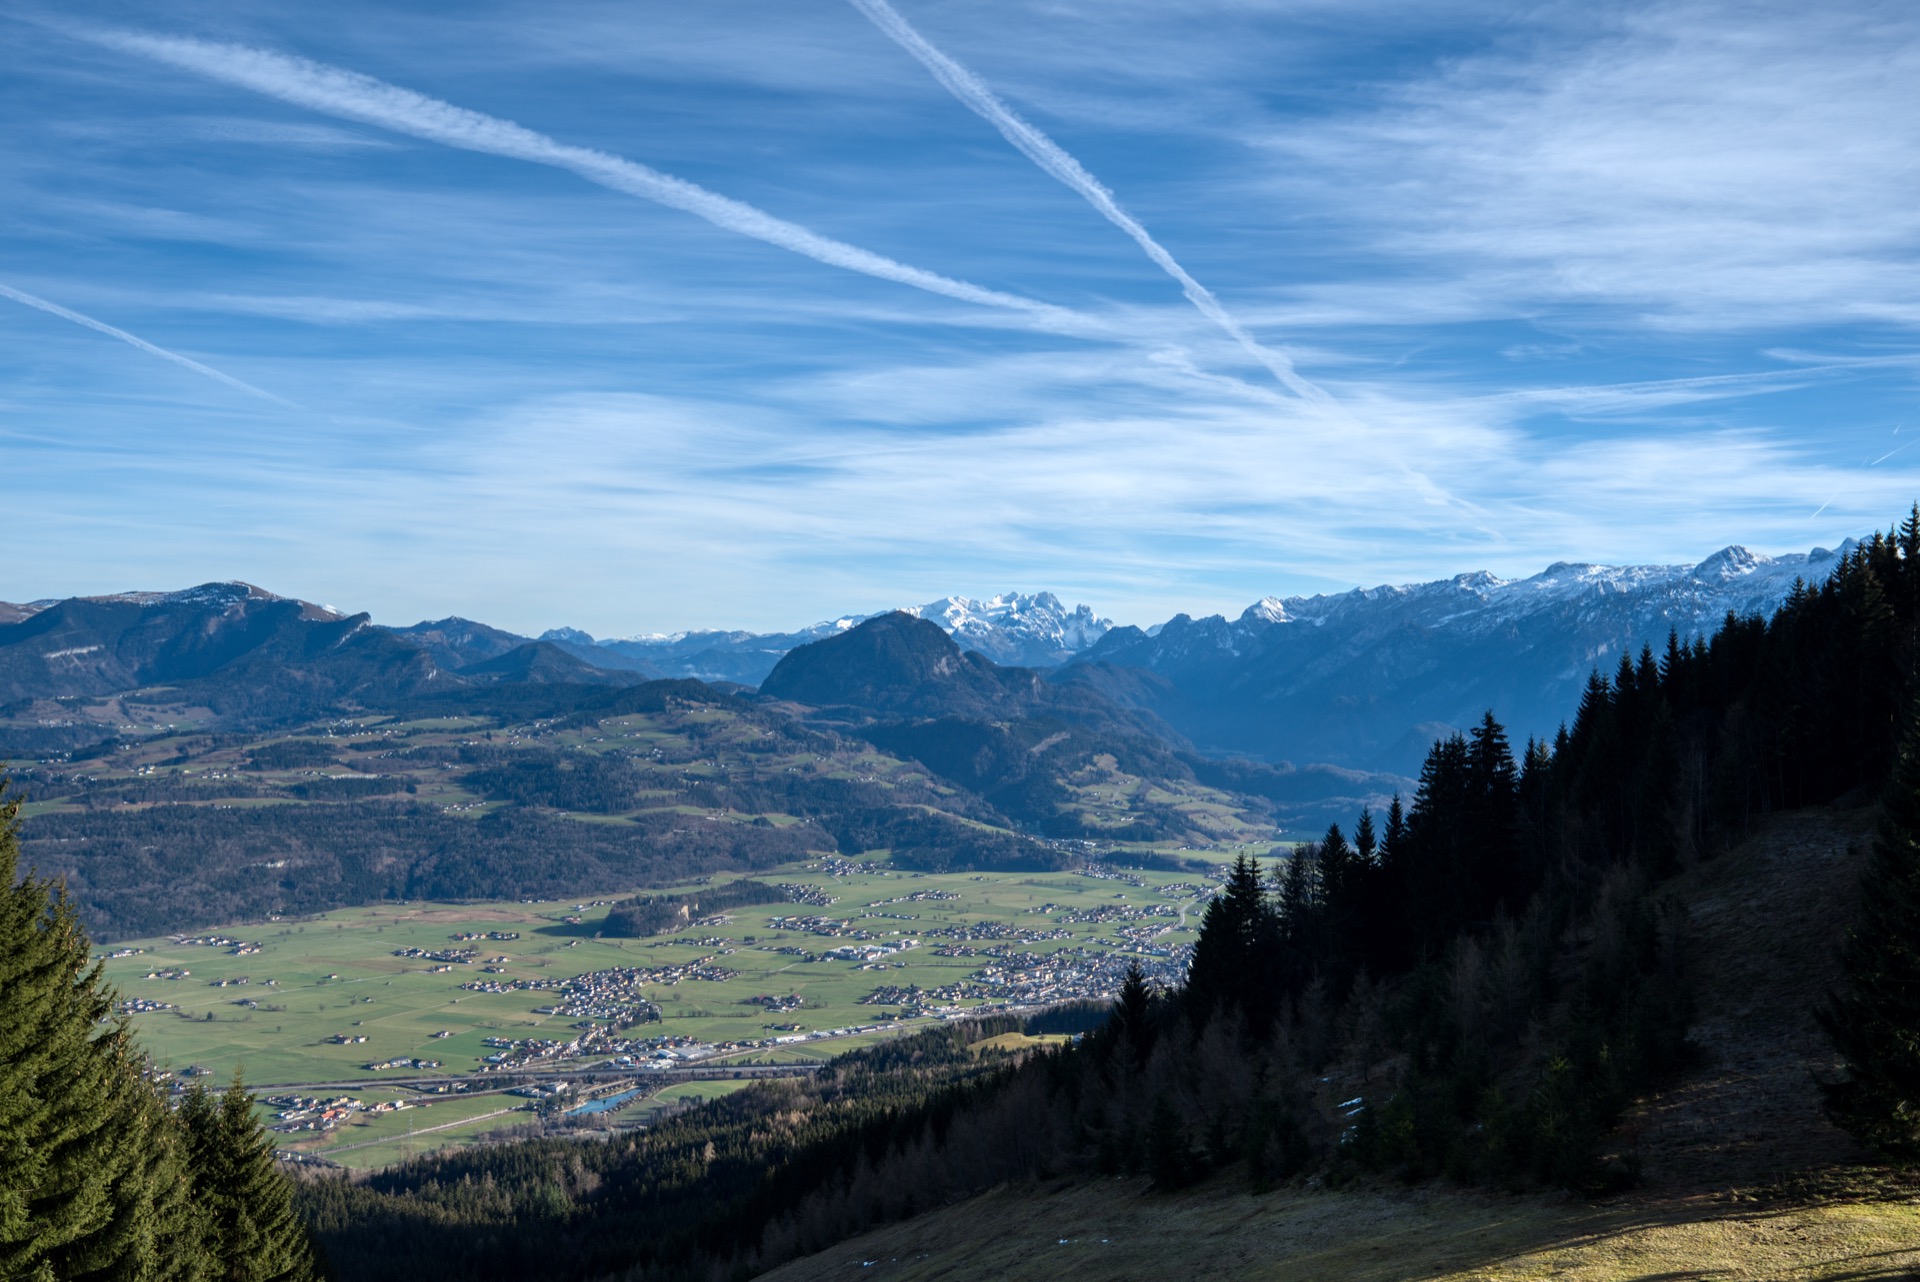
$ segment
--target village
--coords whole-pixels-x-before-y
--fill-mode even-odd
[[[916,1023],[1111,999],[1135,963],[1154,986],[1177,984],[1213,881],[1097,866],[1033,875],[925,874],[838,856],[809,861],[804,879],[778,885],[785,902],[732,908],[651,938],[603,935],[599,917],[617,900],[507,906],[393,905],[284,922],[267,931],[222,931],[131,944],[109,963],[129,979],[174,980],[166,997],[121,998],[120,1011],[175,1046],[179,1088],[204,1070],[225,1077],[233,1066],[227,1047],[283,1020],[307,1030],[304,1044],[336,1052],[304,1062],[296,1043],[246,1067],[275,1099],[269,1122],[292,1148],[317,1155],[345,1148],[352,1163],[384,1160],[386,1139],[414,1128],[374,1125],[401,1091],[409,1102],[495,1095],[497,1108],[549,1115],[590,1108],[610,1112],[628,1089],[649,1097],[683,1075],[807,1065]],[[481,1103],[451,1109],[462,1120],[427,1127],[444,1144],[486,1129]]]

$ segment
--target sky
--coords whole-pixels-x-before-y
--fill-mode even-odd
[[[1777,555],[1888,527],[1920,494],[1920,24],[1913,6],[1053,0],[734,0],[373,5],[24,2],[0,8],[0,504],[7,544],[0,598],[17,601],[238,579],[396,624],[457,614],[529,633],[567,624],[604,637],[709,626],[775,630],[955,594],[1048,590],[1125,623],[1240,609],[1256,599],[1488,571],[1519,578],[1556,561],[1685,564],[1734,542]]]

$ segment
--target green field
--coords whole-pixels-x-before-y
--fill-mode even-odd
[[[137,1038],[162,1067],[222,1084],[237,1070],[265,1096],[345,1094],[370,1105],[400,1098],[429,1106],[354,1117],[327,1132],[289,1136],[287,1146],[338,1154],[344,1165],[372,1165],[529,1120],[525,1113],[487,1116],[528,1103],[517,1096],[425,1095],[370,1085],[384,1079],[469,1075],[489,1070],[488,1056],[520,1054],[485,1041],[566,1040],[606,1020],[540,1011],[556,1002],[554,983],[623,968],[657,973],[635,989],[660,1017],[620,1031],[626,1057],[696,1056],[734,1062],[816,1062],[950,1011],[1009,1001],[1046,1002],[1108,993],[1130,957],[1169,979],[1177,974],[1214,881],[1193,873],[1084,872],[927,874],[890,869],[884,862],[828,859],[760,875],[811,900],[741,908],[678,933],[647,939],[610,939],[595,932],[613,902],[392,904],[114,945],[98,950],[109,978],[128,1002],[168,1005],[131,1014]],[[724,1083],[683,1082],[607,1117],[626,1125],[687,1094],[714,1094]],[[538,1062],[557,1071],[611,1060],[601,1054]],[[871,959],[827,956],[841,948],[898,950]],[[485,993],[468,986],[519,982],[550,987]],[[375,1068],[394,1060],[420,1061],[417,1067]],[[862,1003],[883,987],[892,1001]]]

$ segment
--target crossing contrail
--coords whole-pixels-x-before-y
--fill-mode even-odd
[[[963,104],[995,126],[1004,137],[1044,171],[1085,198],[1103,216],[1134,240],[1152,261],[1176,281],[1195,308],[1227,334],[1292,392],[1315,403],[1332,404],[1328,393],[1299,374],[1290,359],[1261,345],[1138,221],[1121,208],[1113,194],[1070,155],[1036,127],[1019,117],[984,81],[926,40],[885,0],[849,0],[872,23],[922,63]]]
[[[824,236],[759,209],[623,157],[562,142],[506,120],[464,108],[351,71],[305,59],[236,44],[122,32],[98,32],[87,38],[308,109],[453,147],[555,167],[611,189],[690,213],[716,226],[783,248],[824,264],[894,282],[967,303],[1025,314],[1049,329],[1082,337],[1118,338],[1116,329],[1072,310],[942,276]]]
[[[161,347],[128,332],[42,298],[0,283],[0,295],[112,337],[150,354],[175,363],[229,386],[288,408],[299,408],[291,402],[180,354]]]

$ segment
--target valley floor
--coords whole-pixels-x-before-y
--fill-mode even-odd
[[[1628,1114],[1615,1138],[1617,1151],[1636,1155],[1645,1173],[1640,1190],[1596,1204],[1564,1197],[1509,1197],[1435,1186],[1281,1191],[1253,1197],[1231,1173],[1198,1190],[1168,1197],[1130,1179],[1008,1188],[876,1232],[763,1275],[771,1282],[820,1282],[853,1276],[918,1282],[1002,1279],[1284,1278],[1291,1282],[1566,1278],[1590,1282],[1779,1279],[1843,1282],[1920,1277],[1920,1182],[1875,1167],[1821,1115],[1813,1078],[1835,1068],[1810,1014],[1835,978],[1834,947],[1852,910],[1859,861],[1871,840],[1871,813],[1819,810],[1775,817],[1739,848],[1682,874],[1672,887],[1688,908],[1698,1003],[1699,1067]]]

